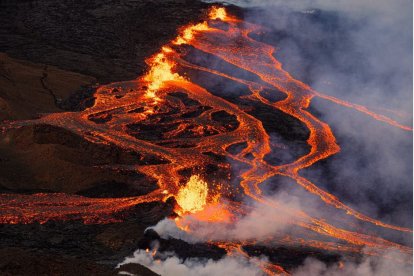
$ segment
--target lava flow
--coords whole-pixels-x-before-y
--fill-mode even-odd
[[[366,114],[374,119],[408,132],[412,129],[384,115],[378,114],[363,106],[347,102],[318,92],[291,76],[273,56],[275,49],[270,45],[255,40],[248,34],[261,28],[227,14],[225,8],[213,8],[205,21],[184,27],[178,36],[147,61],[149,69],[147,74],[133,81],[115,83],[99,87],[94,95],[96,99],[94,105],[84,111],[50,114],[35,120],[11,122],[8,128],[14,128],[40,124],[50,125],[66,129],[94,143],[109,144],[153,158],[155,162],[141,162],[136,165],[114,165],[111,169],[136,171],[157,180],[159,188],[147,195],[127,198],[92,198],[56,193],[26,195],[10,194],[1,194],[0,223],[43,223],[49,220],[83,219],[85,223],[107,223],[119,220],[115,215],[138,204],[175,198],[176,224],[182,229],[191,233],[195,226],[185,221],[186,215],[201,223],[216,224],[229,224],[252,212],[257,205],[273,209],[275,213],[283,213],[288,219],[284,221],[316,239],[291,236],[287,237],[268,237],[282,244],[299,245],[325,250],[380,255],[382,251],[393,249],[408,255],[412,254],[412,248],[369,234],[361,233],[359,228],[348,225],[344,226],[329,217],[315,217],[305,212],[268,199],[262,192],[263,182],[276,175],[290,178],[310,193],[317,196],[330,208],[342,215],[348,215],[368,225],[411,234],[411,229],[385,223],[354,210],[298,173],[308,167],[339,152],[340,148],[329,125],[314,116],[308,109],[312,99],[319,97]],[[213,94],[184,74],[188,69],[204,72],[245,85],[251,91],[244,99],[256,102],[289,115],[302,122],[309,130],[309,152],[290,163],[274,166],[265,161],[265,156],[271,152],[272,146],[269,136],[260,120],[249,114],[240,106]],[[254,81],[237,77],[213,68],[204,67],[187,59],[189,48],[203,52],[256,76],[258,80]],[[245,169],[240,172],[239,190],[224,176],[213,183],[214,176],[209,176],[205,167],[215,167],[218,171],[232,172],[227,158],[244,165]],[[244,245],[259,242],[254,240],[214,240],[214,235],[209,241],[227,249],[229,253],[250,257],[243,249]],[[272,102],[260,93],[267,88],[278,90],[287,95],[283,100]],[[258,265],[268,274],[288,274],[282,267],[271,263]],[[228,147],[244,144],[243,148],[236,153],[229,153]],[[190,170],[190,175],[182,173]]]

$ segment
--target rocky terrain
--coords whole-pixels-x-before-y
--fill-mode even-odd
[[[153,54],[167,41],[174,37],[179,27],[193,20],[198,20],[200,15],[207,6],[199,1],[186,0],[174,1],[165,1],[155,0],[151,1],[137,0],[119,1],[113,0],[79,1],[51,1],[47,0],[35,1],[9,1],[1,0],[0,5],[0,50],[7,53],[13,57],[50,65],[55,65],[62,69],[96,77],[99,82],[103,83],[115,81],[132,79],[138,76],[145,68],[144,59]]]

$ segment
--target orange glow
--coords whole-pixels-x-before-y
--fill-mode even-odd
[[[193,215],[197,220],[207,222],[223,223],[227,223],[231,222],[233,218],[233,214],[229,211],[225,205],[218,203],[212,203],[214,204],[209,204],[202,210],[198,212],[197,212]]]
[[[182,32],[176,39],[173,43],[177,45],[186,44],[193,40],[196,33],[198,32],[205,31],[209,30],[209,27],[206,21],[203,22],[195,25],[191,25],[185,28]]]

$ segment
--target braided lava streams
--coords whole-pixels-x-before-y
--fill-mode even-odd
[[[147,195],[127,198],[88,198],[66,194],[37,194],[31,195],[1,194],[0,223],[43,223],[49,220],[81,219],[86,223],[102,223],[118,221],[112,215],[142,203],[166,200],[171,197],[176,198],[177,226],[191,233],[193,226],[180,219],[190,213],[197,220],[209,223],[226,223],[234,221],[250,212],[252,207],[242,197],[248,198],[289,216],[288,223],[320,237],[320,240],[287,237],[280,239],[279,243],[298,244],[320,249],[351,252],[361,252],[361,247],[365,248],[363,253],[375,255],[382,250],[393,249],[412,255],[411,248],[371,235],[352,230],[352,224],[345,227],[336,226],[326,218],[318,218],[267,199],[263,194],[260,185],[271,177],[278,175],[290,178],[338,212],[347,214],[363,222],[391,230],[412,233],[411,229],[391,225],[369,217],[347,206],[338,199],[299,174],[300,170],[339,152],[340,148],[330,127],[310,113],[308,108],[313,97],[319,97],[363,113],[377,120],[409,132],[412,128],[362,106],[346,102],[316,91],[291,76],[273,56],[275,49],[271,46],[252,39],[248,34],[261,28],[228,15],[223,8],[212,8],[207,21],[183,28],[178,37],[147,61],[150,67],[146,75],[134,81],[114,83],[99,87],[95,94],[96,99],[94,105],[84,111],[50,114],[36,120],[11,122],[9,128],[43,124],[64,128],[94,143],[110,144],[146,156],[154,157],[158,162],[146,162],[145,157],[134,165],[114,165],[108,169],[137,171],[157,180],[159,188]],[[264,159],[272,150],[269,136],[261,121],[245,112],[241,107],[211,93],[182,74],[186,68],[202,71],[243,84],[250,89],[250,95],[244,97],[285,113],[304,123],[310,132],[308,140],[310,151],[291,163],[276,166],[268,164]],[[211,55],[257,76],[260,80],[256,82],[239,78],[216,70],[191,63],[185,58],[186,46]],[[243,164],[248,168],[240,173],[241,193],[227,183],[229,179],[218,179],[216,184],[207,183],[204,169],[207,165],[229,171],[231,166],[216,156],[224,156]],[[241,246],[256,241],[215,241],[211,236],[211,241],[232,252],[236,249],[246,255]],[[269,87],[287,94],[285,99],[273,102],[262,96],[260,92]],[[286,273],[280,266],[268,264],[262,268],[267,274]],[[243,143],[247,145],[239,152],[233,154],[226,151],[230,146]],[[190,168],[194,176],[184,177],[181,172]],[[325,237],[339,242],[323,241]]]

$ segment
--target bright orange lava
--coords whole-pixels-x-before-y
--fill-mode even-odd
[[[165,161],[155,164],[139,164],[132,169],[158,180],[159,189],[145,196],[116,199],[97,199],[63,194],[1,195],[0,223],[21,223],[44,222],[54,219],[82,219],[87,223],[98,223],[111,222],[116,220],[110,215],[144,202],[161,201],[174,196],[177,203],[175,211],[182,216],[189,214],[197,220],[210,223],[230,223],[249,211],[249,206],[242,202],[224,204],[221,196],[215,196],[220,190],[204,180],[202,175],[183,176],[179,173],[186,168],[202,168],[209,164],[219,167],[226,166],[213,156],[226,155],[248,167],[240,176],[243,195],[259,203],[289,216],[291,224],[320,237],[320,240],[297,237],[285,237],[278,242],[293,245],[303,245],[319,249],[360,253],[376,255],[383,250],[394,249],[407,254],[412,254],[412,249],[373,235],[361,233],[350,226],[344,229],[330,222],[332,218],[318,218],[270,201],[262,195],[261,184],[271,177],[277,175],[288,177],[331,207],[365,222],[384,228],[410,233],[411,229],[388,224],[367,216],[353,209],[299,174],[299,171],[339,152],[340,148],[329,125],[314,116],[308,109],[312,99],[319,97],[363,113],[377,120],[406,131],[412,131],[411,127],[374,112],[363,106],[351,103],[320,93],[292,77],[273,56],[274,47],[252,39],[248,34],[261,27],[240,20],[226,13],[225,8],[212,8],[207,21],[183,28],[178,37],[147,61],[150,66],[148,73],[135,81],[118,83],[102,86],[96,92],[95,106],[80,112],[50,114],[37,120],[14,122],[10,127],[40,124],[47,124],[67,129],[93,142],[110,144],[146,155],[154,156]],[[259,120],[248,114],[240,107],[213,94],[177,72],[186,68],[203,71],[244,84],[249,87],[251,94],[245,98],[254,100],[292,116],[306,125],[310,132],[308,140],[310,151],[291,163],[275,166],[269,164],[263,159],[272,149],[268,134]],[[187,61],[178,49],[184,45],[193,47],[253,74],[261,79],[260,83],[241,79],[210,68],[206,68]],[[272,102],[263,97],[260,92],[267,87],[274,88],[286,94],[285,100]],[[151,139],[141,136],[144,128],[155,124],[166,129],[161,138]],[[245,256],[242,246],[248,241],[217,241],[216,243],[230,252],[236,251]],[[261,268],[268,274],[288,274],[282,267],[268,263]],[[243,142],[247,146],[235,155],[226,152],[227,147]],[[236,118],[237,122],[221,123],[213,117],[225,113],[228,118]],[[89,118],[110,113],[110,120],[97,124]],[[212,21],[226,23],[225,30],[213,27]],[[114,87],[129,92],[115,98]],[[323,241],[324,236],[338,242]],[[161,120],[162,116],[169,116],[169,121]],[[192,231],[188,224],[183,230]]]

